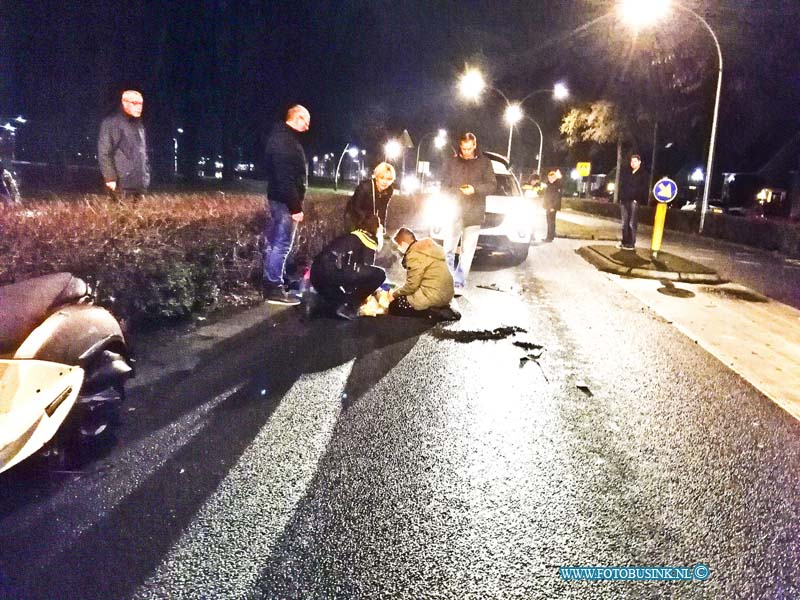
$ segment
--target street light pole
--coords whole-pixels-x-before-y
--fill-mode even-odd
[[[699,228],[699,233],[703,233],[705,218],[708,208],[709,198],[713,172],[712,174],[719,113],[721,95],[723,72],[723,58],[720,44],[716,34],[705,19],[693,10],[681,4],[675,5],[680,9],[690,13],[701,22],[713,38],[718,54],[718,74],[714,108],[708,158],[707,162],[705,182],[700,221]]]
[[[543,148],[543,132],[541,127],[539,123],[531,117],[527,116],[525,118],[535,124],[538,129],[540,136],[540,142],[538,159],[537,170],[537,174],[541,177],[541,171]]]
[[[347,143],[341,155],[336,167],[334,181],[334,191],[338,191],[338,179],[340,167],[344,156],[347,152],[351,144]]]

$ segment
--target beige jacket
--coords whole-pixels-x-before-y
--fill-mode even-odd
[[[452,276],[447,268],[444,249],[430,238],[425,238],[412,243],[409,247],[403,259],[403,265],[407,272],[407,278],[405,284],[394,292],[394,296],[407,296],[409,304],[416,310],[423,310],[433,307],[443,307],[448,305],[454,296],[454,285]]]

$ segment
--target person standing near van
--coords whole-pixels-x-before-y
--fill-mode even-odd
[[[476,249],[481,225],[484,219],[486,206],[486,197],[496,189],[497,184],[492,165],[488,157],[477,151],[477,137],[472,133],[467,131],[460,139],[458,154],[447,161],[444,167],[442,179],[442,190],[454,195],[458,199],[457,214],[448,237],[444,242],[447,264],[453,276],[456,296],[463,295],[469,273]],[[461,252],[458,265],[455,265],[455,253],[461,239]]]

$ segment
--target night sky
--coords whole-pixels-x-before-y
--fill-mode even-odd
[[[473,129],[485,148],[504,152],[508,131],[501,119],[503,100],[489,92],[481,105],[467,105],[457,97],[455,83],[466,64],[481,66],[492,84],[513,99],[565,80],[574,96],[561,106],[542,93],[524,107],[545,127],[545,163],[563,165],[583,156],[558,144],[557,124],[568,106],[603,98],[614,100],[638,118],[630,148],[649,156],[654,118],[660,121],[661,143],[674,142],[662,158],[672,169],[703,163],[709,135],[716,73],[716,54],[711,36],[694,19],[678,12],[655,30],[635,35],[615,18],[613,1],[581,0],[506,2],[462,1],[283,2],[204,0],[180,1],[2,1],[0,11],[0,116],[23,115],[31,120],[21,134],[23,159],[78,161],[92,154],[99,120],[116,106],[120,89],[139,87],[145,94],[145,116],[156,168],[168,172],[174,131],[182,126],[183,161],[210,154],[258,161],[264,132],[292,102],[304,103],[312,113],[312,127],[305,140],[309,155],[340,151],[347,141],[367,148],[374,163],[381,143],[406,128],[414,140],[442,126],[454,133]],[[756,171],[800,129],[800,2],[796,0],[688,0],[684,3],[705,17],[720,37],[725,65],[717,170]],[[519,129],[512,153],[523,168],[533,167],[539,138],[532,125]],[[592,151],[592,160],[600,166],[613,164],[614,148]]]

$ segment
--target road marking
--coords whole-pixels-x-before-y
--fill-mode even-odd
[[[242,598],[250,595],[260,573],[316,472],[318,463],[325,452],[341,410],[341,395],[353,366],[352,361],[324,372],[303,375],[286,394],[269,420],[202,508],[158,569],[136,593],[134,598]]]
[[[641,279],[623,279],[617,276],[611,276],[620,285],[733,370],[794,417],[800,420],[800,329],[797,325],[800,311],[789,306],[770,300],[766,302],[750,302],[725,296],[717,292],[726,287],[751,292],[743,286],[717,286],[713,295],[703,291],[704,285],[683,284],[679,286],[696,293],[696,297],[689,299],[672,297],[656,292],[663,285],[657,281]]]

